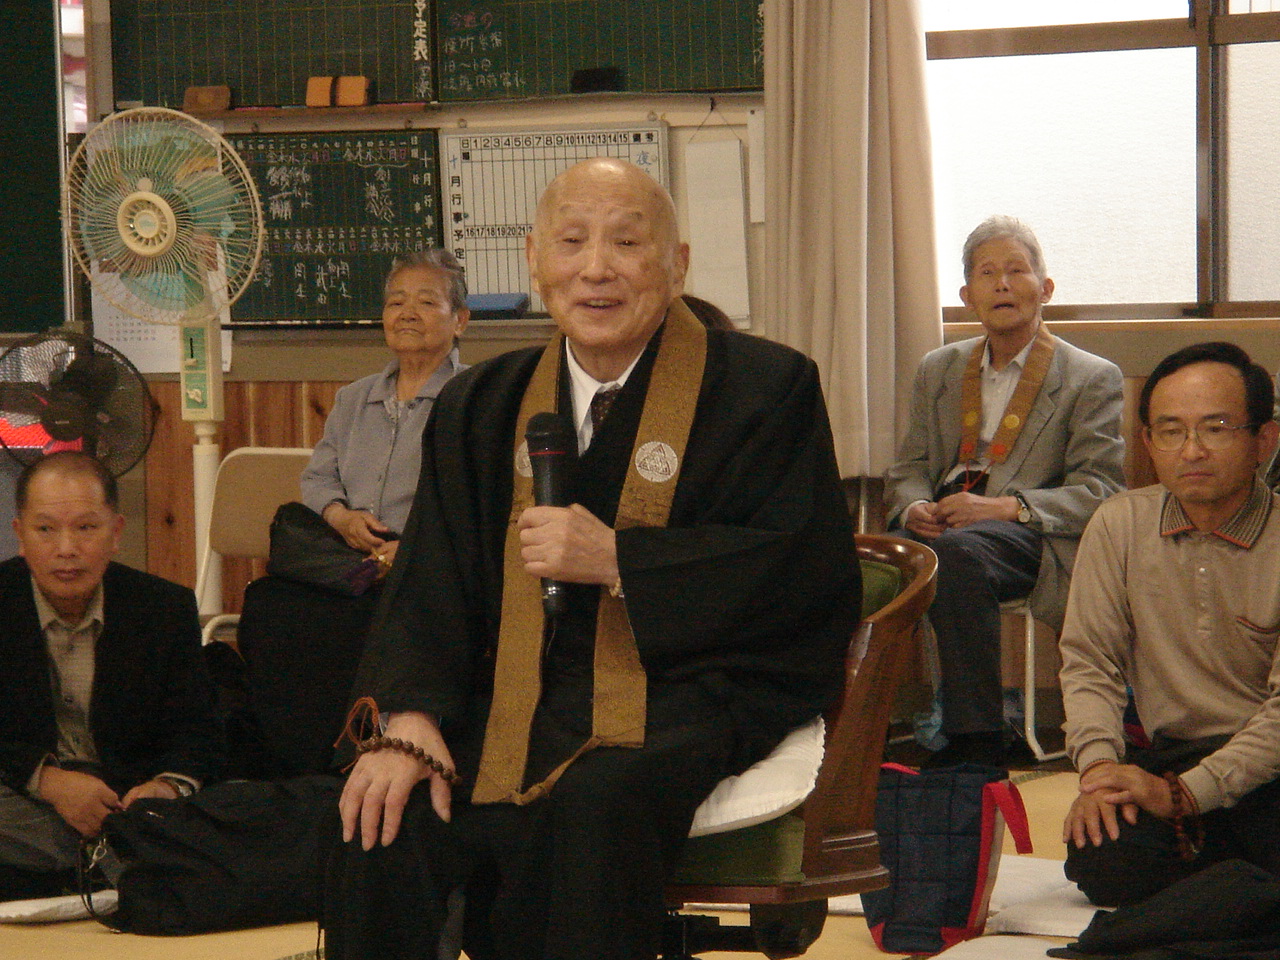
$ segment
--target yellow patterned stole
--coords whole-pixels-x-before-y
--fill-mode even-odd
[[[472,799],[477,803],[510,802],[524,805],[548,793],[563,771],[582,754],[600,745],[643,746],[647,702],[646,675],[639,658],[623,600],[600,590],[594,660],[592,736],[540,783],[522,791],[534,713],[540,697],[544,622],[539,579],[524,571],[517,522],[522,512],[533,504],[532,476],[524,436],[528,420],[536,413],[555,410],[564,337],[558,334],[544,351],[524,395],[516,424],[513,498],[505,544],[503,598],[492,703]],[[706,330],[679,299],[668,310],[613,528],[666,526],[705,368]]]
[[[987,452],[987,458],[993,464],[1003,463],[1011,451],[1038,396],[1052,361],[1055,348],[1055,338],[1042,320],[1014,392],[1007,404]],[[983,353],[988,346],[985,336],[974,348],[966,367],[962,384],[962,433],[957,462],[964,463],[976,458],[983,419],[982,387],[981,376]]]

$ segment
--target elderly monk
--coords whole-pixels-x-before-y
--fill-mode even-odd
[[[470,957],[602,959],[656,957],[664,908],[661,893],[698,805],[718,782],[766,756],[787,731],[825,709],[840,685],[845,652],[860,615],[859,571],[815,364],[793,350],[740,333],[705,329],[680,301],[690,251],[679,241],[672,199],[646,172],[619,160],[600,158],[579,163],[554,180],[541,198],[526,249],[533,283],[561,332],[548,346],[497,357],[458,376],[442,391],[426,429],[419,489],[361,669],[358,689],[377,700],[385,735],[366,737],[341,799],[342,843],[329,863],[325,910],[326,955],[334,960],[433,956],[450,892],[466,891],[465,947]],[[568,507],[534,506],[524,432],[531,415],[553,410],[568,418],[579,452],[568,472]],[[540,598],[541,577],[567,584],[567,609],[547,622]]]
[[[1000,602],[1026,597],[1037,619],[1060,628],[1074,556],[1083,528],[1100,503],[1123,487],[1122,376],[1117,365],[1069,344],[1049,332],[1041,312],[1055,290],[1038,239],[1026,225],[1012,217],[991,216],[967,237],[962,253],[965,281],[959,295],[983,326],[983,336],[948,344],[924,356],[916,375],[909,426],[896,463],[885,475],[889,528],[902,527],[938,555],[937,591],[928,615],[938,644],[943,732],[950,742],[927,761],[929,767],[971,763],[1006,767],[1015,756],[1005,738],[1000,669]]]

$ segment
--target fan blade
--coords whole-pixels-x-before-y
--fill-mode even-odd
[[[33,417],[40,417],[48,405],[48,393],[44,384],[29,382],[12,382],[10,383],[0,383],[0,416],[10,417],[15,414]]]
[[[51,399],[67,394],[79,397],[94,408],[102,405],[115,387],[119,377],[115,363],[109,356],[95,353],[77,356],[60,376],[51,378]]]
[[[237,231],[247,229],[243,222],[237,223],[231,214],[241,205],[241,198],[228,179],[219,173],[204,172],[175,185],[175,208],[187,211],[192,229],[209,234],[216,239],[222,239]]]
[[[196,276],[180,269],[173,269],[163,272],[157,270],[142,276],[124,273],[119,277],[126,289],[142,301],[159,309],[183,313],[200,304],[205,296],[205,287]]]

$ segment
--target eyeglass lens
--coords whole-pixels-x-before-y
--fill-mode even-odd
[[[1153,445],[1166,453],[1181,450],[1192,432],[1198,444],[1207,449],[1214,450],[1223,449],[1230,444],[1239,430],[1248,428],[1248,424],[1233,426],[1219,420],[1203,421],[1190,429],[1187,425],[1175,422],[1163,423],[1151,428],[1150,433]]]

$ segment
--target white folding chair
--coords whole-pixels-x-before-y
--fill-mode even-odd
[[[243,447],[232,451],[222,460],[217,474],[205,551],[200,559],[196,590],[197,598],[203,598],[212,556],[266,559],[269,553],[271,520],[280,505],[300,499],[300,477],[313,452],[307,448]],[[210,643],[218,630],[238,623],[239,615],[219,613],[206,623],[203,630],[204,643]]]

